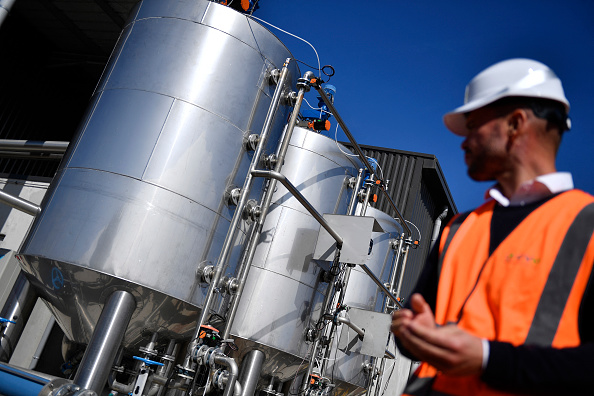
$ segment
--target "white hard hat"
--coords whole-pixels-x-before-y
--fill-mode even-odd
[[[533,97],[553,100],[564,104],[567,113],[569,110],[569,103],[565,96],[560,80],[550,68],[539,62],[528,59],[510,59],[492,65],[474,77],[466,87],[464,105],[444,115],[443,120],[448,129],[458,135],[464,136],[468,134],[465,114],[494,102],[505,97]]]

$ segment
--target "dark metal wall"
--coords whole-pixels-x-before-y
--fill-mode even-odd
[[[387,190],[406,220],[413,233],[413,238],[419,241],[418,247],[410,251],[405,269],[401,297],[408,298],[414,286],[423,267],[430,248],[430,243],[435,221],[446,207],[449,213],[442,223],[443,226],[458,212],[438,161],[434,155],[410,152],[386,148],[361,145],[362,150],[366,156],[373,158],[378,161],[381,169],[380,177],[389,182]],[[377,202],[371,204],[376,208],[385,212],[394,217],[397,215],[390,206],[383,194],[379,194]],[[348,147],[350,143],[342,143]]]

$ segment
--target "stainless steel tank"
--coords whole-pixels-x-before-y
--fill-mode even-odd
[[[293,377],[299,366],[308,354],[311,344],[305,342],[305,331],[319,316],[327,284],[320,281],[320,271],[328,264],[312,261],[320,225],[280,183],[273,197],[273,203],[267,216],[231,333],[243,351],[256,347],[267,354],[262,374],[273,376],[283,381]],[[348,185],[351,178],[356,175],[361,165],[358,159],[345,155],[348,150],[331,139],[312,131],[297,127],[294,131],[282,172],[320,213],[345,214],[353,191]]]
[[[136,6],[123,31],[93,96],[88,111],[42,206],[44,210],[35,223],[21,250],[21,263],[33,284],[48,302],[60,325],[71,340],[87,343],[105,300],[113,290],[128,290],[135,296],[138,306],[127,331],[124,343],[129,345],[140,341],[143,333],[157,331],[164,336],[182,338],[190,336],[206,290],[196,277],[196,269],[201,261],[216,263],[235,208],[226,205],[225,192],[230,185],[242,186],[252,157],[243,146],[249,134],[260,134],[275,87],[269,80],[271,70],[281,67],[291,54],[275,36],[259,24],[229,8],[205,0],[185,1],[144,0]],[[267,152],[274,152],[289,110],[283,106],[277,113]],[[230,262],[238,261],[247,226],[243,222]],[[260,197],[263,181],[257,180],[252,191],[252,199]],[[291,67],[290,87],[294,87],[299,71],[294,62]]]
[[[387,214],[372,207],[367,207],[366,216],[374,217],[383,228],[384,232],[372,232],[373,247],[366,264],[383,283],[389,282],[391,273],[395,269],[395,264],[397,260],[397,252],[392,242],[399,240],[403,230],[401,225]],[[336,350],[332,353],[327,376],[330,372],[337,383],[340,394],[360,394],[365,392],[370,378],[364,368],[365,362],[371,362],[371,358],[362,354],[352,353],[347,354],[342,350],[338,348],[338,341],[344,332],[350,332],[350,335],[355,335],[354,331],[343,324],[337,331],[333,346]],[[350,276],[345,295],[344,304],[348,306],[370,311],[383,312],[386,296],[359,267],[353,267]],[[366,323],[354,323],[364,329]]]

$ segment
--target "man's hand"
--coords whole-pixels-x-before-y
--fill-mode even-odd
[[[420,294],[414,294],[411,298],[411,306],[412,310],[402,309],[393,313],[391,330],[407,350],[421,360],[425,361],[444,373],[450,375],[467,375],[480,374],[482,367],[482,340],[468,333],[454,325],[448,325],[440,327],[436,326],[433,312]]]

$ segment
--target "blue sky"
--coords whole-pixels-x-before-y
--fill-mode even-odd
[[[570,113],[574,129],[565,135],[557,163],[558,170],[572,171],[576,187],[594,194],[594,109],[594,0],[550,0],[444,1],[314,1],[260,0],[261,7],[253,15],[311,42],[318,52],[322,65],[330,64],[337,70],[330,83],[337,87],[335,106],[360,144],[433,154],[438,158],[459,211],[468,211],[482,202],[485,189],[491,183],[476,183],[467,177],[460,144],[462,139],[448,132],[441,121],[444,113],[462,104],[464,87],[473,76],[488,66],[501,60],[519,57],[536,59],[550,66],[561,79],[572,107]],[[285,44],[296,58],[313,65],[317,62],[313,50],[301,41],[269,27]],[[339,130],[339,140],[347,139]],[[302,72],[310,69],[301,65]]]

